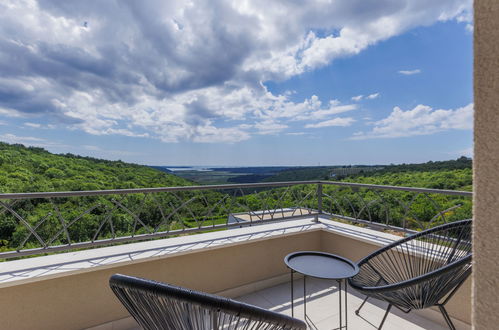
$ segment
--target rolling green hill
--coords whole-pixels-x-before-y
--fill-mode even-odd
[[[124,195],[115,195],[55,198],[41,198],[27,199],[14,202],[6,201],[6,205],[14,205],[15,213],[7,211],[5,207],[0,209],[0,250],[5,251],[14,249],[39,247],[41,245],[33,235],[29,236],[28,228],[19,221],[18,214],[46,241],[56,236],[52,244],[62,244],[69,243],[65,236],[70,235],[72,243],[125,235],[145,233],[156,227],[160,230],[197,226],[188,211],[183,209],[178,211],[181,220],[162,225],[163,217],[161,212],[170,212],[172,207],[195,194],[179,193],[175,195],[168,193],[157,193],[152,196],[140,193]],[[98,190],[193,185],[188,180],[145,166],[116,161],[111,161],[79,156],[70,154],[60,155],[53,154],[41,148],[27,147],[18,144],[12,145],[0,142],[0,192],[5,193],[25,192]],[[205,203],[213,204],[220,198],[217,192],[205,192],[203,199],[199,198],[190,203],[191,209],[205,209]],[[140,218],[143,223],[147,223],[149,229],[136,224],[136,217]],[[56,234],[65,232],[61,222],[68,224],[67,234]],[[164,205],[162,209],[158,209],[158,204]],[[102,219],[107,219],[110,223],[105,223]]]
[[[367,180],[366,183],[385,182],[378,184],[397,185],[401,182],[407,182],[404,184],[419,187],[424,187],[440,189],[455,189],[459,186],[471,185],[471,183],[451,183],[455,178],[453,173],[467,173],[467,179],[471,180],[472,159],[465,157],[461,157],[455,160],[441,161],[431,161],[419,164],[379,165],[370,166],[362,165],[345,166],[341,167],[335,166],[324,166],[291,168],[282,170],[274,175],[262,179],[261,181],[268,182],[291,181],[322,180],[329,180],[341,181],[346,178],[350,181],[362,180],[366,177],[373,177],[372,181]],[[439,184],[433,184],[430,177],[436,177]],[[342,173],[331,177],[331,174],[336,172]],[[419,173],[427,173],[426,176]],[[407,173],[404,177],[403,173]]]
[[[270,177],[264,179],[263,181],[268,182],[298,181],[317,180],[326,180],[328,179],[332,169],[332,167],[302,167],[298,168],[292,168],[280,171],[280,172]]]
[[[425,171],[385,172],[369,175],[359,175],[348,177],[342,180],[343,181],[368,184],[387,185],[417,187],[434,189],[457,190],[472,191],[472,172],[471,168],[467,168],[463,169]]]
[[[149,167],[117,161],[111,161],[79,156],[71,154],[59,155],[53,154],[41,148],[27,147],[17,144],[12,145],[0,142],[0,192],[5,193],[53,191],[71,191],[153,187],[168,186],[191,185],[190,181]]]

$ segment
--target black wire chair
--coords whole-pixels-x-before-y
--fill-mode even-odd
[[[115,274],[110,279],[110,287],[122,303],[134,318],[144,329],[199,330],[208,329],[212,330],[225,329],[262,329],[275,330],[279,329],[294,330],[306,329],[306,324],[300,320],[284,315],[223,297],[195,291],[163,283],[119,274]]]
[[[464,220],[438,226],[415,234],[388,245],[363,258],[358,264],[360,270],[358,274],[349,280],[349,284],[358,291],[367,296],[356,311],[357,315],[369,297],[376,298],[385,301],[389,304],[378,329],[381,329],[392,306],[394,306],[407,313],[415,309],[422,309],[434,306],[438,306],[450,330],[455,328],[446,310],[445,305],[471,273],[472,246],[471,241],[471,220]]]

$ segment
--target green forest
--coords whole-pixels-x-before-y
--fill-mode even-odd
[[[36,198],[17,200],[0,199],[0,251],[5,251],[38,248],[45,245],[63,245],[125,236],[209,226],[226,223],[228,215],[232,213],[295,207],[318,209],[317,185],[298,185],[286,188],[271,188],[255,190],[209,190],[145,193],[78,197]],[[188,186],[196,183],[147,166],[83,157],[71,154],[56,155],[40,148],[0,143],[0,193],[96,190]],[[471,218],[471,198],[433,194],[428,195],[397,191],[362,189],[324,185],[323,208],[325,212],[419,230],[442,222]],[[349,182],[471,191],[472,180],[471,159],[462,158],[453,161],[419,164],[389,165],[379,171],[360,173],[339,179]],[[314,179],[313,175],[325,176],[324,167],[279,172],[277,181]],[[447,211],[435,217],[442,210]],[[37,237],[29,229],[35,230]]]
[[[430,175],[438,176],[442,180],[446,180],[445,175],[441,176],[445,170],[450,173],[455,170],[465,170],[461,173],[471,173],[472,163],[471,159],[463,156],[455,160],[441,161],[431,161],[424,163],[417,164],[383,165],[377,165],[367,166],[363,165],[345,166],[323,166],[309,167],[289,168],[280,171],[276,174],[265,178],[261,181],[268,182],[293,181],[318,180],[339,180],[355,178],[372,177],[379,178],[374,180],[388,181],[384,184],[397,185],[401,185],[399,178],[395,173],[406,173],[406,178],[413,176],[414,180],[410,179],[404,182],[410,182],[412,186],[443,189],[457,189],[458,186],[447,188],[442,188],[426,186],[430,183],[425,179],[425,175],[419,175],[419,173],[426,173]],[[356,174],[330,176],[339,169],[343,170],[347,173],[350,168]]]
[[[59,191],[73,191],[94,190],[168,186],[191,185],[192,183],[182,178],[159,171],[146,166],[131,164],[120,161],[111,161],[79,156],[71,154],[55,155],[41,148],[33,147],[27,147],[17,144],[12,145],[0,142],[0,192],[5,193]]]
[[[425,188],[451,190],[455,190],[472,191],[472,172],[471,167],[467,169],[423,171],[415,171],[378,173],[366,176],[362,175],[351,176],[340,180],[343,181],[370,184],[418,187]]]

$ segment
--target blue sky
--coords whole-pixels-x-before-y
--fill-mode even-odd
[[[383,164],[449,159],[471,155],[473,99],[472,90],[472,26],[471,1],[356,1],[329,3],[322,1],[310,1],[300,5],[277,1],[264,7],[257,1],[237,4],[227,1],[199,1],[195,3],[152,1],[147,3],[110,1],[103,5],[96,1],[81,2],[27,1],[0,3],[0,83],[0,141],[40,146],[57,153],[70,153],[156,165],[223,165],[230,166],[285,165]]]

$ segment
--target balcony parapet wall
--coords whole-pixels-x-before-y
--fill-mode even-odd
[[[129,315],[115,298],[108,286],[108,279],[115,272],[152,279],[213,293],[223,293],[233,296],[249,293],[241,291],[251,289],[254,283],[273,283],[286,279],[287,270],[283,262],[284,255],[299,250],[319,250],[342,255],[356,261],[377,248],[400,238],[399,236],[337,222],[321,217],[317,223],[315,217],[304,217],[300,219],[222,231],[157,240],[11,261],[3,263],[0,275],[0,307],[3,313],[2,326],[9,329],[83,329],[125,318]],[[468,323],[470,316],[470,288],[467,282],[448,305],[451,316]]]

